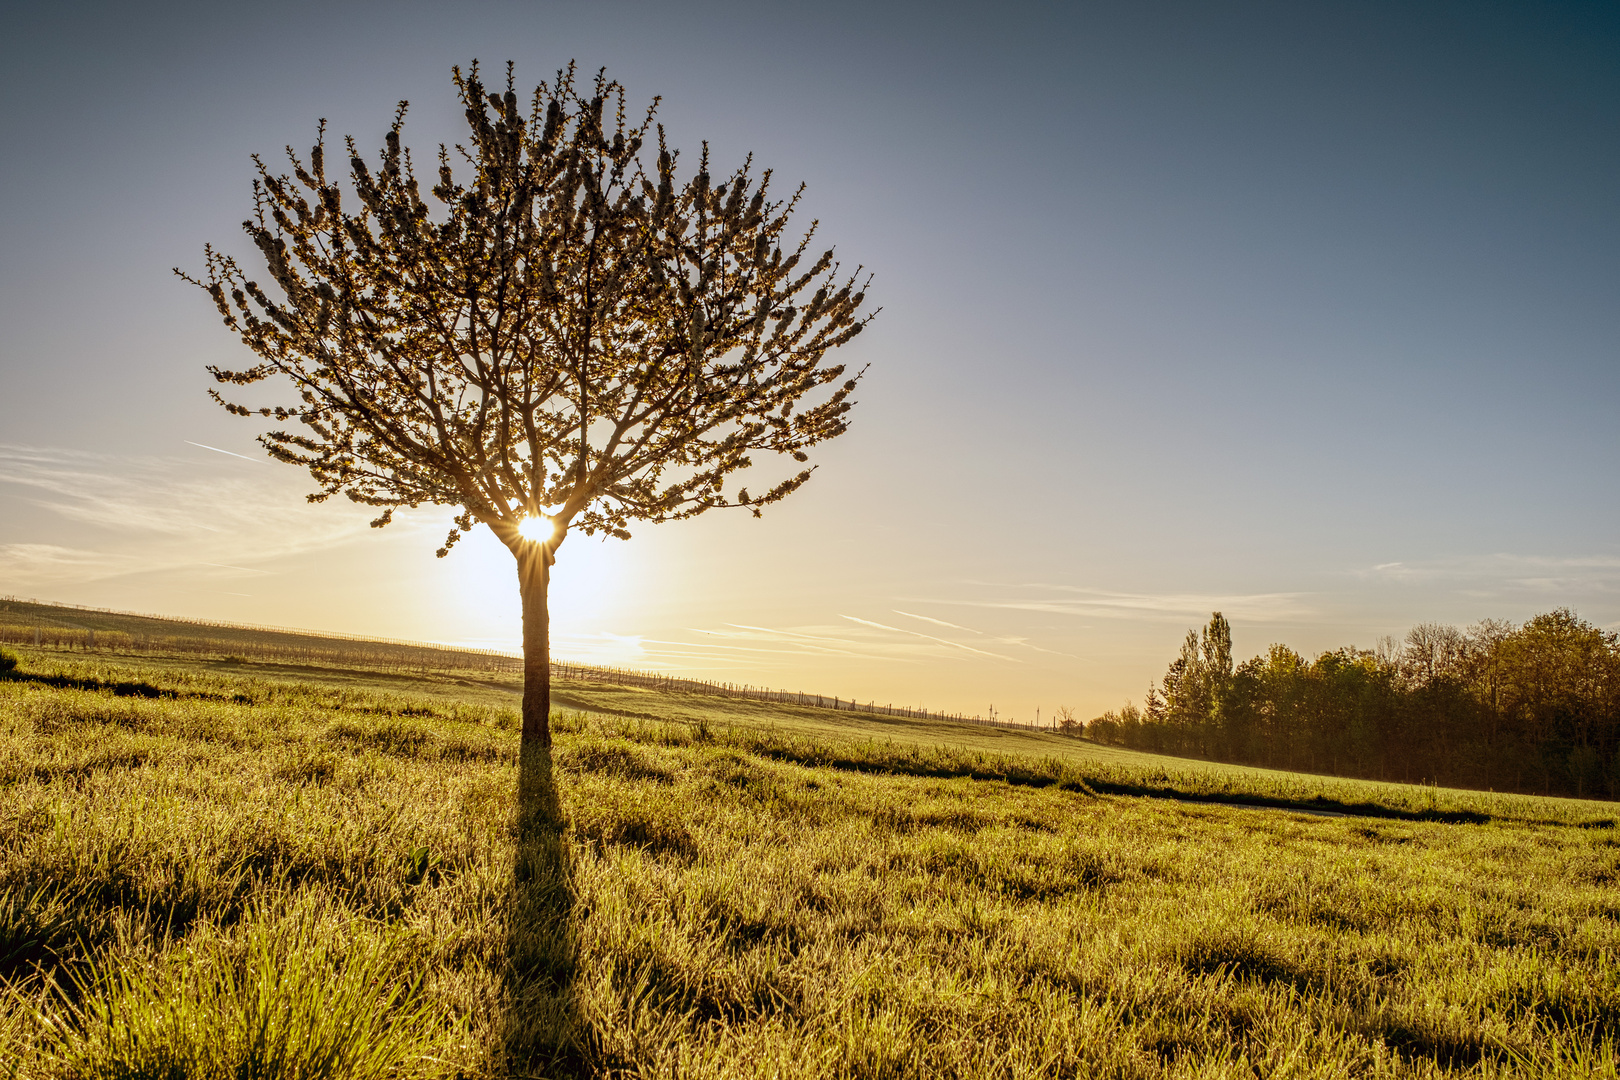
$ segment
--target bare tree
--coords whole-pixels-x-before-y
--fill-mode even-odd
[[[178,274],[208,291],[227,325],[259,358],[243,370],[208,369],[224,385],[289,382],[297,400],[253,408],[211,393],[227,410],[301,425],[259,436],[272,458],[308,468],[320,487],[312,502],[338,494],[383,510],[372,525],[387,525],[395,508],[437,504],[460,508],[440,556],[477,523],[487,525],[515,555],[524,612],[523,746],[549,746],[550,660],[547,591],[555,553],[572,529],[626,539],[633,521],[663,522],[730,506],[759,511],[807,481],[806,449],[843,433],[858,377],[825,357],[864,328],[862,272],[841,273],[832,251],[812,252],[816,224],[794,237],[787,230],[801,192],[773,201],[770,171],[754,176],[751,158],[716,184],[705,144],[693,175],[677,183],[677,157],[654,122],[657,98],[638,123],[627,122],[623,88],[599,72],[588,91],[578,90],[573,66],[536,90],[522,111],[509,64],[504,94],[487,93],[476,66],[453,74],[471,133],[466,146],[441,147],[426,197],[401,134],[407,103],[401,102],[375,169],[345,140],[350,201],[326,167],[325,127],[306,159],[287,149],[291,174],[277,174],[256,157],[255,216],[245,224],[273,285],[263,288],[230,257],[208,248],[203,277]],[[756,495],[733,484],[759,451],[785,456],[795,464]],[[649,171],[639,155],[655,129],[658,159]]]
[[[1403,668],[1408,678],[1418,685],[1425,685],[1439,678],[1457,676],[1469,646],[1468,640],[1456,627],[1432,623],[1423,623],[1415,626],[1407,633],[1401,655]]]
[[[1392,635],[1384,634],[1377,639],[1372,654],[1379,667],[1387,671],[1396,671],[1400,668],[1404,651],[1404,647],[1401,641]]]

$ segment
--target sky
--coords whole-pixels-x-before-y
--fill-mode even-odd
[[[310,146],[320,117],[374,156],[398,100],[412,102],[403,140],[421,153],[463,137],[449,70],[476,58],[532,87],[572,60],[622,81],[633,103],[658,95],[672,144],[735,166],[746,154],[807,189],[803,207],[845,262],[870,268],[879,318],[839,359],[867,367],[847,434],[816,451],[812,483],[760,519],[720,514],[637,530],[628,543],[573,537],[560,549],[551,604],[559,657],[1022,720],[1070,706],[1083,718],[1144,695],[1190,629],[1222,610],[1240,659],[1281,641],[1306,654],[1402,633],[1415,623],[1518,619],[1565,605],[1598,625],[1620,625],[1620,7],[1561,3],[626,3],[7,3],[0,4],[0,490],[0,594],[170,615],[515,649],[520,621],[512,558],[484,531],[435,560],[452,510],[425,507],[376,532],[363,507],[305,503],[310,478],[264,457],[253,425],[214,406],[204,365],[244,366],[245,350],[171,268],[200,269],[205,242],[245,257],[253,155]]]

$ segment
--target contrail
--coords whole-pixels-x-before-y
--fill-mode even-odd
[[[858,623],[893,632],[921,638],[966,651],[1016,663],[1023,663],[1016,658],[979,649],[946,639],[890,626],[848,615],[840,615],[846,619]]]
[[[257,464],[259,459],[199,443],[189,440],[182,440],[188,444],[215,452],[232,456]]]
[[[982,635],[983,632],[941,620],[895,609],[891,609],[894,613],[946,627]]]

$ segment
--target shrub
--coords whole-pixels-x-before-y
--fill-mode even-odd
[[[16,669],[18,662],[17,658],[8,653],[4,649],[0,649],[0,677],[10,673]]]

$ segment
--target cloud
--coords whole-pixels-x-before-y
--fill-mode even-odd
[[[562,660],[602,666],[644,669],[650,667],[649,660],[652,654],[644,638],[638,635],[625,635],[605,631],[585,634],[569,633],[555,635],[553,641],[553,655]],[[498,647],[512,651],[521,651],[521,640]]]
[[[998,659],[1015,660],[931,635],[926,635],[851,616],[841,616],[857,626],[808,626],[777,628],[731,623],[717,629],[693,628],[690,632],[712,639],[705,642],[665,642],[670,646],[702,650],[702,659],[711,665],[718,656],[730,656],[740,661],[834,656],[861,661],[874,661],[887,664],[919,664],[961,657],[962,650]]]
[[[1309,617],[1311,610],[1304,601],[1310,594],[1299,592],[1259,593],[1248,594],[1130,593],[1051,583],[1014,583],[968,582],[964,584],[1002,593],[979,599],[916,598],[921,602],[936,604],[1099,618],[1173,621],[1204,620],[1214,611],[1250,622],[1289,622]]]
[[[1040,653],[1072,659],[1081,659],[1073,654],[1044,648],[1030,643],[1027,637],[1017,636],[988,636],[988,641],[996,644],[1025,649]],[[943,627],[959,630],[982,637],[987,637],[986,632],[942,620],[895,609],[891,609],[894,613]]]
[[[261,459],[239,454],[232,451],[225,450],[205,444],[198,443],[191,440],[182,440],[187,444],[192,446],[222,454],[258,464]]]
[[[1017,663],[1021,662],[1014,658],[976,648],[935,636],[893,627],[848,615],[843,615],[839,617],[861,624],[893,633],[912,636],[935,642],[953,648],[976,654]]]
[[[998,637],[936,619],[914,616],[931,623],[977,635],[977,644],[969,644],[852,615],[839,616],[853,626],[821,625],[778,627],[729,623],[716,627],[693,627],[686,630],[700,640],[639,639],[642,651],[637,662],[650,669],[664,671],[784,670],[783,665],[802,660],[823,661],[833,658],[890,665],[926,665],[960,661],[973,657],[1018,664],[1026,662],[980,645],[1002,645],[1070,659],[1074,656],[1031,644],[1025,637]]]
[[[960,630],[977,635],[982,635],[982,631],[969,628],[953,623],[896,609],[891,609],[893,613],[948,628]]]
[[[56,545],[21,543],[0,545],[0,581],[7,590],[38,586],[101,580],[137,571],[141,562],[132,556],[70,548]]]
[[[720,629],[691,628],[688,632],[719,640],[699,641],[665,639],[641,635],[623,635],[610,632],[555,635],[552,653],[560,660],[688,676],[709,680],[745,677],[754,672],[771,671],[779,681],[782,660],[807,657],[823,659],[830,656],[895,663],[914,663],[918,660],[882,650],[862,650],[856,641],[815,631],[822,628],[779,629],[728,624]],[[453,643],[512,652],[520,650],[520,641],[482,639]]]
[[[1029,649],[1036,652],[1073,659],[1084,659],[1073,654],[1056,651],[1031,644],[1026,638],[1018,637],[999,637],[991,640],[1011,646]]]
[[[0,444],[0,499],[33,508],[31,513],[7,511],[13,524],[26,524],[34,534],[67,534],[69,543],[25,542],[0,546],[0,584],[9,589],[102,580],[140,573],[183,571],[209,574],[262,572],[251,564],[342,544],[366,532],[370,512],[343,503],[311,507],[303,497],[310,487],[308,478],[291,470],[262,470],[212,457],[120,457],[104,454]]]
[[[1427,560],[1386,562],[1351,571],[1351,575],[1362,580],[1413,586],[1435,586],[1451,588],[1469,595],[1490,596],[1507,592],[1550,595],[1586,592],[1606,593],[1620,591],[1620,556],[1601,554],[1594,555],[1558,556],[1497,553],[1481,555],[1466,555]]]
[[[826,652],[836,652],[842,655],[860,655],[846,648],[852,643],[837,634],[835,629],[829,632],[828,628],[806,628],[798,630],[777,629],[738,624],[725,624],[733,631],[742,631],[745,638],[757,639],[757,635],[765,635],[765,640],[782,640],[800,652],[805,649]],[[696,632],[720,636],[738,636],[725,631],[700,630]],[[808,632],[812,629],[819,632]]]
[[[709,630],[695,631],[709,635],[760,643],[766,647],[717,645],[713,647],[783,655],[832,654],[857,659],[884,659],[899,658],[890,650],[871,648],[870,635],[851,634],[841,627],[805,627],[794,629],[781,629],[726,623],[728,629],[719,631]]]

